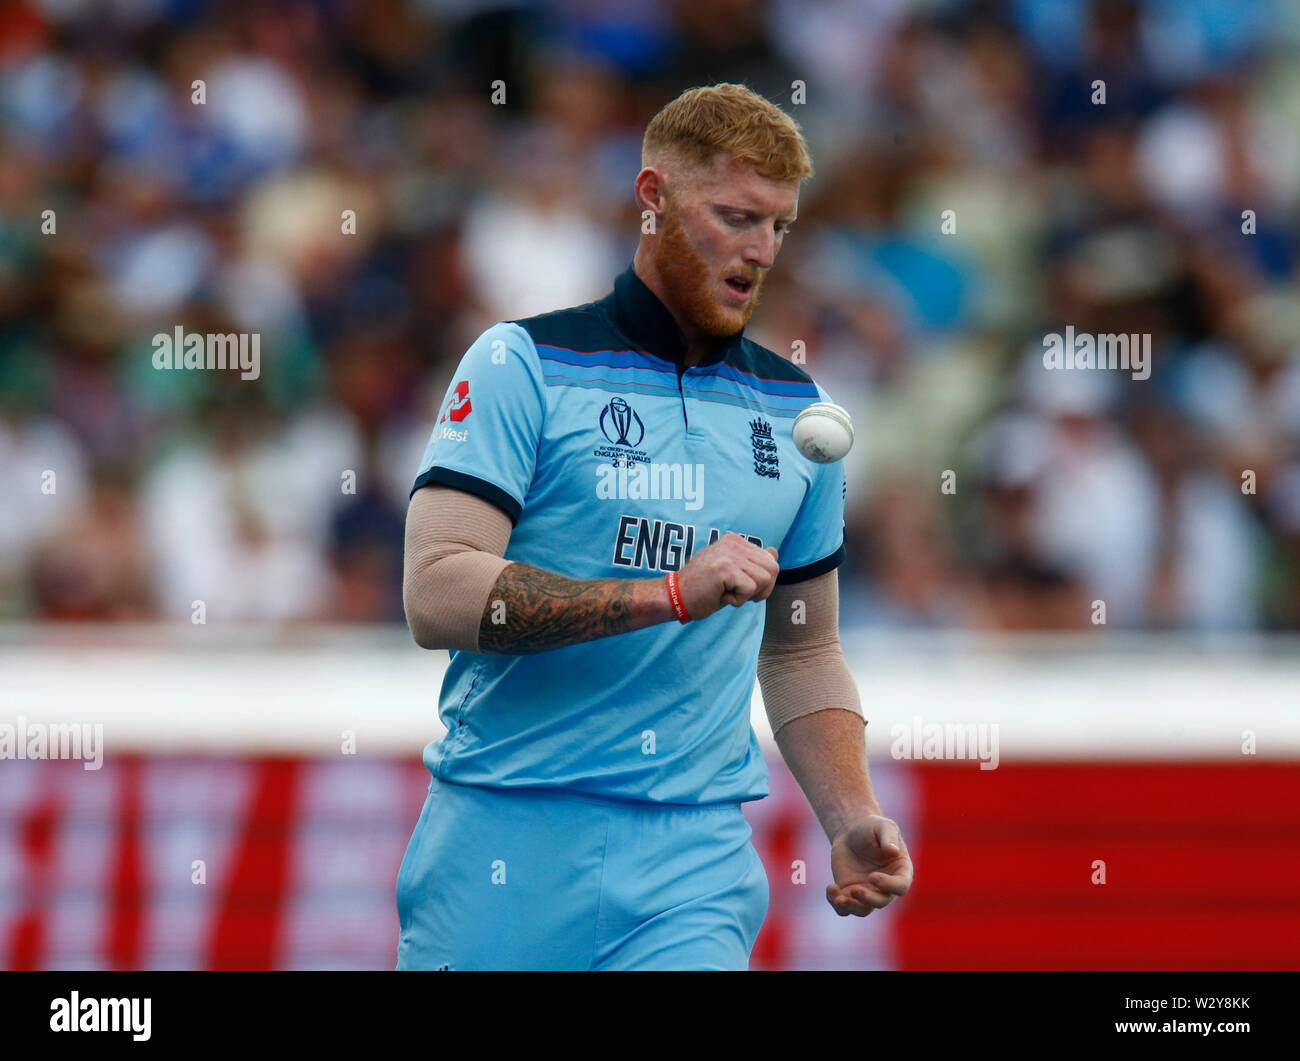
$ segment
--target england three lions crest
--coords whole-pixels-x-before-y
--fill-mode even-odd
[[[755,473],[761,476],[779,479],[780,475],[777,445],[773,439],[771,425],[760,417],[749,422],[753,452]]]

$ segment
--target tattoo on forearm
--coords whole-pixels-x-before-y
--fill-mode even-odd
[[[628,581],[616,579],[578,580],[514,562],[502,571],[494,586],[480,625],[479,652],[518,655],[544,651],[625,632],[630,629],[632,620],[632,586]]]

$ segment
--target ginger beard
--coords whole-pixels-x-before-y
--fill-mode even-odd
[[[654,266],[664,285],[674,308],[704,334],[717,338],[729,338],[744,328],[758,302],[764,278],[763,273],[754,273],[750,296],[743,306],[726,306],[721,303],[717,291],[726,276],[735,273],[752,274],[749,268],[730,269],[715,275],[705,260],[693,247],[675,212],[665,213],[664,225],[655,251]]]

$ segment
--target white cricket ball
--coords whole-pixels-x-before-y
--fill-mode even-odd
[[[854,439],[852,421],[847,411],[838,405],[830,402],[817,402],[804,409],[795,419],[793,427],[793,438],[800,451],[810,460],[819,463],[830,463],[841,460],[851,449]]]

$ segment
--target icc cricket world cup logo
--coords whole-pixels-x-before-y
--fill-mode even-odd
[[[636,447],[644,437],[644,425],[640,418],[623,398],[613,398],[601,412],[599,424],[603,434],[614,445]],[[629,432],[635,433],[635,438],[629,438]]]

